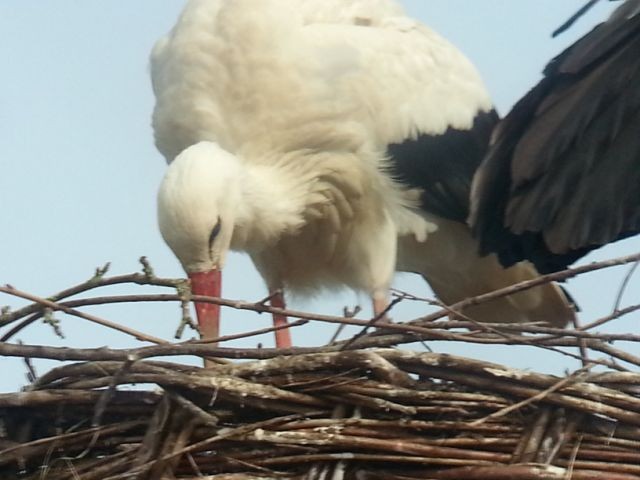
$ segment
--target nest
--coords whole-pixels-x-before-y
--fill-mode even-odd
[[[536,326],[479,326],[467,321],[446,319],[447,312],[384,328],[324,347],[286,350],[224,348],[195,341],[125,349],[79,349],[7,343],[8,336],[53,309],[88,318],[77,308],[92,303],[91,299],[62,300],[71,295],[112,283],[143,283],[180,289],[174,300],[189,303],[178,281],[155,278],[149,273],[96,278],[44,300],[4,286],[0,291],[30,299],[33,303],[15,312],[4,312],[0,325],[15,324],[0,344],[0,355],[46,358],[73,361],[47,372],[22,391],[0,395],[0,479],[94,480],[147,479],[359,479],[452,479],[640,480],[640,374],[621,366],[621,360],[639,367],[640,359],[613,346],[615,341],[638,342],[636,335],[591,334],[589,325],[564,331]],[[401,350],[394,345],[427,339],[467,341],[476,343],[533,345],[549,350],[572,346],[583,355],[584,367],[562,378],[452,355]],[[179,353],[219,359],[210,369],[160,361],[156,358]],[[278,311],[261,303],[249,304],[208,298],[213,302],[256,311]],[[317,320],[371,326],[371,322],[345,317],[306,316]],[[303,312],[288,312],[293,316],[306,321]],[[591,352],[605,353],[609,358],[593,358]],[[591,323],[596,326],[612,319],[614,315]],[[640,307],[621,309],[618,316]],[[475,304],[484,300],[472,299],[466,304]],[[252,359],[241,362],[226,359]]]
[[[0,401],[7,434],[0,465],[11,479],[18,471],[26,478],[41,478],[46,465],[46,479],[196,478],[203,474],[215,479],[284,478],[332,478],[327,471],[342,468],[345,478],[372,479],[565,479],[567,467],[577,479],[623,479],[640,479],[640,397],[633,387],[640,383],[640,374],[582,372],[562,379],[455,356],[384,349],[287,356],[207,369],[163,362],[98,361],[78,363],[56,368],[37,380],[27,392],[4,395]],[[141,391],[115,389],[125,384],[154,384],[160,387]]]

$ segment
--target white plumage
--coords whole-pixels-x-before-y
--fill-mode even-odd
[[[203,140],[214,141],[226,150],[236,152],[254,144],[261,153],[265,147],[280,150],[299,149],[308,140],[317,142],[326,135],[326,145],[347,143],[349,149],[364,142],[384,151],[389,143],[401,141],[422,131],[441,134],[449,127],[469,129],[478,110],[491,110],[491,101],[476,70],[466,58],[448,42],[425,26],[405,16],[396,2],[379,0],[239,0],[233,1],[191,0],[170,35],[157,43],[152,54],[151,67],[154,88],[158,101],[153,119],[158,148],[170,161],[186,147]]]
[[[370,293],[378,312],[383,309],[396,265],[396,250],[399,238],[411,255],[421,255],[420,247],[437,227],[437,220],[420,206],[420,188],[389,173],[398,166],[389,153],[389,145],[418,140],[423,135],[438,137],[450,130],[470,131],[478,114],[492,110],[491,101],[476,70],[462,54],[436,33],[404,15],[396,2],[381,0],[190,0],[173,30],[154,47],[151,60],[152,81],[157,102],[153,117],[156,143],[170,165],[159,192],[159,221],[162,234],[189,274],[221,269],[228,248],[248,252],[272,292],[281,289],[305,292],[341,284]],[[420,262],[405,261],[401,268],[426,274]]]

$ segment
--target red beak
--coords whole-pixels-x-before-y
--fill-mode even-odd
[[[206,340],[220,337],[219,336],[220,305],[209,303],[195,302],[197,317],[201,338]],[[215,269],[209,271],[192,273],[188,274],[191,284],[191,290],[194,295],[199,295],[216,297],[220,297],[221,293],[221,270]]]

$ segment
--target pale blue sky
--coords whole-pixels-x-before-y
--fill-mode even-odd
[[[95,267],[111,261],[113,274],[138,270],[138,256],[147,255],[159,276],[174,277],[184,275],[157,231],[155,216],[155,192],[166,165],[153,146],[149,119],[153,104],[147,69],[148,53],[154,41],[172,26],[184,2],[164,0],[111,1],[95,0],[3,0],[0,4],[0,57],[5,61],[0,84],[0,223],[0,284],[8,283],[43,297],[89,278]],[[550,40],[550,33],[584,2],[580,0],[404,0],[407,11],[453,41],[477,64],[502,113],[539,79],[539,72],[550,58],[607,15],[613,5],[604,1],[561,38]],[[59,314],[67,340],[58,340],[41,324],[32,325],[17,336],[26,343],[81,346],[131,346],[135,341],[121,335]],[[156,304],[87,309],[94,313],[171,340],[180,311],[176,305]],[[625,268],[620,268],[571,281],[568,286],[582,306],[584,321],[609,313]],[[518,366],[557,372],[576,366],[564,358],[526,349],[474,347],[432,343],[432,349],[488,358]],[[264,297],[264,286],[245,256],[232,255],[225,272],[224,295],[230,298],[253,300]],[[361,300],[367,308],[367,300],[347,292],[339,296],[323,297],[311,303],[298,302],[293,306],[335,315]],[[223,333],[230,333],[268,325],[271,319],[223,310]],[[12,390],[24,383],[24,368],[18,360],[0,358],[3,374],[0,378],[0,390]],[[334,328],[318,324],[295,330],[293,341],[304,346],[325,343]],[[640,251],[640,237],[605,248],[585,261]],[[404,274],[396,285],[417,295],[430,295],[422,280]],[[427,312],[423,304],[406,305],[394,312],[395,319],[409,319]],[[640,284],[638,276],[625,297],[625,303],[639,302]],[[637,331],[638,313],[614,327],[622,331]],[[146,291],[134,286],[107,289],[104,293],[132,293]],[[21,306],[23,301],[0,295],[0,305]],[[56,363],[37,361],[40,373]],[[256,339],[235,344],[253,347]],[[267,345],[273,344],[270,336],[261,340]]]

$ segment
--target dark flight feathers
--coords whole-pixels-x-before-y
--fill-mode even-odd
[[[479,237],[482,253],[496,252],[504,265],[508,266],[524,259],[531,260],[542,273],[562,269],[594,248],[640,232],[640,13],[640,0],[630,0],[616,11],[609,21],[601,24],[558,56],[547,66],[543,80],[518,102],[497,128],[489,154],[477,173],[472,194],[472,211],[470,220],[474,233]]]
[[[471,128],[467,130],[449,128],[442,134],[434,135],[422,133],[415,139],[408,139],[401,143],[388,145],[388,152],[390,156],[393,177],[407,186],[421,189],[421,208],[427,212],[451,220],[465,223],[469,213],[469,194],[474,173],[487,151],[491,133],[498,120],[496,111],[478,113]]]

